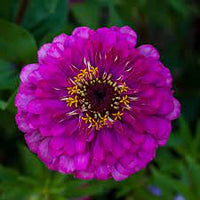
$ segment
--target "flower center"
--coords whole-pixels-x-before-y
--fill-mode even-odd
[[[71,87],[68,87],[68,95],[61,99],[66,101],[68,106],[78,108],[81,112],[81,118],[89,127],[93,127],[97,130],[105,126],[111,127],[112,123],[117,120],[121,120],[121,118],[125,109],[129,109],[129,99],[127,94],[128,88],[125,83],[119,80],[115,81],[112,80],[112,74],[108,74],[104,72],[102,76],[99,75],[98,68],[90,65],[89,64],[88,68],[80,70],[79,74],[72,79],[70,79],[71,83]]]
[[[112,99],[114,95],[114,91],[113,87],[106,84],[107,83],[102,83],[102,84],[97,82],[93,85],[89,85],[86,90],[86,97],[91,105],[92,109],[93,110],[98,112],[102,112],[104,110],[109,110],[110,108],[110,104],[112,103]]]

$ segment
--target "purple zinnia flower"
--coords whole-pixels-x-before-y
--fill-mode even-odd
[[[166,144],[171,130],[171,121],[179,117],[180,104],[173,96],[171,72],[159,61],[159,53],[152,45],[143,45],[135,48],[137,35],[129,26],[124,27],[100,28],[95,31],[85,27],[76,28],[70,36],[62,34],[55,38],[52,43],[44,44],[38,52],[38,63],[25,66],[20,75],[21,82],[15,103],[18,109],[16,119],[19,129],[25,133],[25,139],[30,149],[52,170],[56,170],[63,173],[72,174],[81,179],[92,179],[105,180],[112,177],[118,181],[122,180],[145,167],[155,156],[156,148]]]

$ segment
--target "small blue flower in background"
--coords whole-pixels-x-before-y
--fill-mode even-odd
[[[159,197],[162,196],[162,192],[160,188],[158,186],[152,185],[148,185],[150,186],[147,186],[148,191],[149,191],[154,195]]]
[[[187,200],[181,195],[179,194],[175,196],[174,200]]]

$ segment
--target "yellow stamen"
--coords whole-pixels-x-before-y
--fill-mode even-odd
[[[78,75],[74,77],[74,82],[80,82],[82,78],[83,77],[79,77]]]
[[[93,119],[92,122],[92,127],[95,127],[96,130],[98,130],[102,127],[98,122]]]
[[[74,95],[72,94],[76,93],[79,93],[80,91],[80,90],[77,85],[75,86],[66,88],[68,89],[68,94]]]
[[[80,70],[83,75],[87,75],[88,71],[87,73],[87,69],[82,69]]]
[[[125,84],[121,86],[120,89],[120,93],[127,92],[128,90],[128,86],[126,86]]]
[[[90,117],[88,113],[86,113],[86,117],[82,117],[82,120],[85,121],[86,125],[89,121],[89,123],[92,123],[92,117]]]
[[[116,113],[111,114],[114,116],[114,120],[119,120],[117,119],[121,120],[121,115],[122,117],[123,113],[120,113],[119,111]]]
[[[80,70],[81,74],[80,72],[77,76],[74,77],[74,81],[76,82],[80,82],[85,76],[86,78],[86,76],[88,73],[86,69],[82,69]]]
[[[102,119],[99,121],[102,126],[106,125],[106,121],[108,120],[107,115],[103,115],[105,116],[100,118]]]
[[[128,96],[126,95],[122,97],[122,100],[120,100],[120,103],[124,103],[124,105],[127,105],[131,102],[128,100]]]
[[[111,73],[108,74],[104,72],[102,77],[99,77],[98,67],[91,66],[91,65],[84,57],[84,61],[87,66],[87,69],[81,69],[77,75],[72,79],[70,79],[72,86],[67,88],[69,94],[60,100],[66,101],[69,107],[75,106],[76,107],[80,106],[80,107],[85,114],[81,118],[88,126],[89,128],[93,127],[96,130],[98,130],[106,126],[106,127],[110,128],[114,121],[122,119],[123,111],[130,108],[129,103],[135,99],[134,97],[130,97],[122,92],[128,92],[128,87],[125,82],[121,82],[121,85],[111,79],[112,75]],[[101,113],[94,110],[91,110],[92,106],[87,96],[87,88],[91,85],[102,84],[102,83],[107,85],[113,88],[115,92],[110,105],[111,109],[111,114],[110,110],[104,109]],[[79,113],[74,111],[73,111],[68,113],[69,116],[76,115]],[[119,58],[115,58],[116,60]]]
[[[74,103],[75,107],[79,106],[77,105],[78,103],[78,98],[76,95],[73,99],[73,97],[66,98],[67,104],[70,108]]]
[[[86,77],[86,76],[88,73],[86,69],[82,70],[79,70],[82,72],[77,75],[79,78],[83,78]]]
[[[91,74],[92,72],[93,76],[94,74],[95,76],[98,71],[98,67],[95,67],[91,66],[90,70],[89,70]]]

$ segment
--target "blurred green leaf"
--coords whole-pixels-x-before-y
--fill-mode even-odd
[[[197,124],[196,133],[192,135],[192,132],[187,121],[186,122],[182,116],[179,121],[180,122],[179,127],[170,137],[169,143],[168,147],[163,148],[158,151],[156,162],[159,168],[153,168],[152,171],[153,179],[155,184],[160,186],[163,191],[165,195],[169,195],[169,193],[173,193],[182,194],[186,199],[193,200],[199,199],[200,191],[199,193],[200,175],[199,152],[199,140],[198,142],[199,134],[199,124]],[[158,152],[164,152],[163,156]]]
[[[199,151],[200,153],[200,120],[198,120],[195,134],[193,145],[194,152],[197,157],[200,158]]]
[[[179,0],[173,1],[175,0],[169,0],[168,2],[173,9],[184,17],[188,17],[187,16],[189,13],[189,5],[188,7],[185,0]]]
[[[16,114],[17,112],[17,110],[14,104],[15,99],[17,91],[18,90],[15,90],[8,100],[7,102],[6,109],[11,112]]]
[[[188,156],[186,158],[187,165],[188,163],[189,172],[191,179],[190,181],[191,187],[194,192],[199,199],[200,197],[200,192],[199,188],[200,182],[200,166],[194,161],[192,157]]]
[[[146,191],[146,190],[145,186],[147,185],[149,181],[146,176],[145,170],[143,170],[137,173],[125,180],[121,182],[117,183],[115,183],[117,188],[116,194],[116,198],[123,198],[121,197],[126,196],[133,195],[132,193],[136,194],[135,193],[136,191],[141,190]],[[138,184],[135,184],[136,183]]]
[[[14,24],[1,19],[0,20],[0,25],[1,29],[0,34],[0,58],[2,59],[11,61],[15,63],[22,63],[33,62],[36,57],[36,53],[37,49],[35,41],[31,34],[24,29]]]
[[[1,110],[5,110],[6,106],[7,108],[7,103],[5,101],[1,100],[0,101],[0,108]]]
[[[58,1],[60,0],[44,0],[45,5],[47,9],[49,12],[50,13],[56,12],[55,11],[55,10],[57,6],[57,5],[59,2]]]
[[[181,134],[181,138],[183,139],[185,144],[188,144],[192,139],[192,134],[189,127],[188,123],[185,121],[183,117],[180,117],[179,119],[180,123],[180,127],[179,132]]]
[[[159,165],[160,170],[163,172],[167,173],[171,172],[175,172],[177,171],[179,166],[177,164],[176,160],[177,160],[174,156],[172,152],[170,152],[170,149],[165,147],[161,148],[160,147],[157,151],[157,154],[156,161]],[[170,160],[171,162],[168,161]]]
[[[178,165],[179,170],[178,170],[180,173],[180,177],[182,178],[180,178],[183,184],[188,185],[189,187],[190,179],[190,178],[187,166],[184,164],[182,163],[184,162],[176,161],[176,165]],[[171,172],[173,171],[172,169]]]
[[[0,165],[0,181],[4,181],[8,182],[13,180],[14,178],[15,180],[18,175],[18,172],[12,169],[6,168]]]
[[[169,142],[169,146],[173,147],[177,153],[184,155],[185,154],[191,154],[193,151],[194,146],[193,144],[193,140],[192,133],[189,126],[188,122],[181,116],[179,119],[179,123],[180,123],[179,129],[170,136]]]
[[[96,3],[98,2],[87,0],[83,1],[85,2],[79,3],[74,3],[71,8],[74,16],[78,22],[82,26],[89,26],[91,28],[98,28],[99,23],[100,11],[100,4]]]
[[[3,110],[7,110],[13,113],[16,113],[16,108],[14,104],[14,102],[16,94],[17,91],[14,91],[12,95],[11,95],[7,101],[1,100],[0,101],[0,109]]]
[[[117,12],[117,11],[112,3],[110,3],[109,6],[109,18],[108,22],[109,20],[108,25],[111,26],[123,26],[124,24],[120,16]]]
[[[109,181],[97,181],[91,180],[93,181],[87,181],[72,179],[71,181],[67,182],[66,183],[65,188],[63,188],[64,195],[69,198],[74,198],[86,196],[92,196],[96,195],[105,194],[115,186],[115,182],[111,180]]]
[[[45,178],[45,176],[49,176],[50,172],[47,168],[39,159],[39,158],[23,145],[19,145],[20,157],[22,161],[23,165],[23,170],[26,175],[28,175],[33,178],[37,180],[37,179],[41,179],[43,181]],[[40,183],[42,183],[41,181]]]
[[[15,67],[14,65],[10,63],[0,59],[0,90],[9,89],[11,89],[16,88],[17,84],[17,77]]]
[[[47,34],[51,32],[58,31],[64,26],[66,25],[67,21],[67,13],[68,9],[67,4],[67,0],[49,0],[51,1],[45,0],[35,0],[33,1],[29,1],[29,3],[23,18],[22,22],[22,26],[26,28],[31,31],[38,40],[39,40]]]
[[[181,181],[177,180],[171,176],[168,175],[160,172],[160,171],[154,168],[152,168],[153,175],[156,183],[158,185],[162,188],[163,191],[167,191],[166,190],[179,193],[180,194],[182,194],[187,198],[185,199],[196,200],[194,196],[190,191],[187,185],[183,184]]]
[[[30,185],[26,183],[26,185],[23,181],[19,180],[19,174],[16,170],[7,168],[2,166],[0,166],[0,199],[3,200],[10,200],[19,199],[21,200],[26,199],[30,191]]]
[[[11,0],[1,0],[0,11],[0,18],[9,19],[10,17],[11,4]]]

